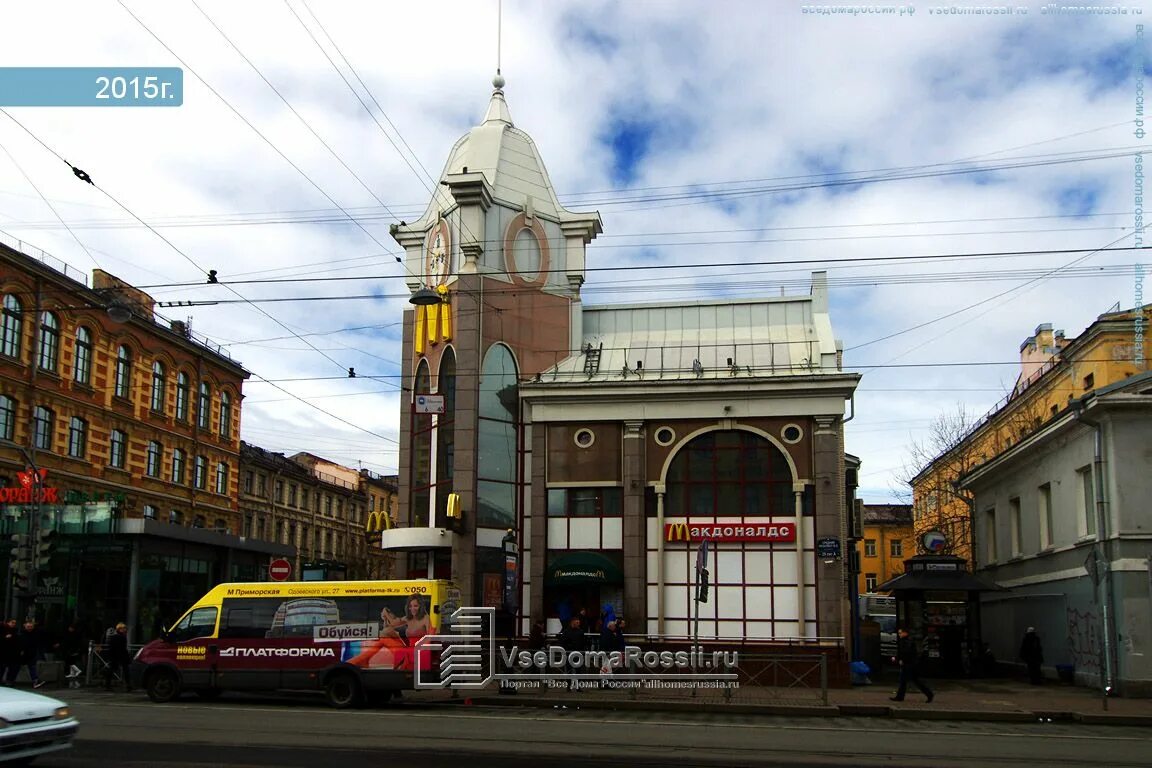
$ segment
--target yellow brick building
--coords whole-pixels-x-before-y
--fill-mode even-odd
[[[937,456],[913,478],[913,525],[916,535],[936,528],[948,537],[948,551],[972,562],[970,493],[956,488],[954,481],[977,466],[1000,455],[1066,409],[1071,401],[1101,387],[1116,383],[1149,369],[1148,345],[1138,354],[1135,340],[1152,321],[1152,304],[1103,314],[1077,337],[1069,338],[1049,324],[1040,325],[1020,346],[1021,370],[1014,390],[954,443],[953,447]]]
[[[911,505],[875,505],[863,504],[862,508],[863,538],[856,542],[860,566],[858,590],[860,594],[876,592],[876,586],[904,573],[904,559],[916,554]]]

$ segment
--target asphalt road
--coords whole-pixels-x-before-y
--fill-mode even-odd
[[[801,718],[732,714],[688,714],[404,705],[385,709],[335,711],[312,698],[225,697],[211,704],[190,698],[166,705],[155,705],[141,697],[83,692],[68,697],[82,725],[73,750],[36,761],[41,768],[176,766],[284,767],[327,766],[380,768],[395,763],[431,768],[450,766],[517,768],[544,764],[554,768],[596,765],[678,766],[846,766],[897,765],[903,768],[984,768],[1058,765],[1062,768],[1149,766],[1152,753],[1152,729],[1070,724],[895,721],[872,718]]]

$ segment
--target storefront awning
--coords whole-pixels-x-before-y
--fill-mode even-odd
[[[546,572],[546,584],[602,583],[623,583],[623,575],[620,567],[608,556],[595,552],[568,552],[551,556]]]

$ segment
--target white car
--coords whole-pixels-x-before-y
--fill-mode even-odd
[[[28,691],[7,687],[0,687],[0,763],[12,761],[21,764],[26,764],[41,755],[70,748],[79,724],[65,703],[56,699]]]

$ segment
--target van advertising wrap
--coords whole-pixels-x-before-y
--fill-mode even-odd
[[[352,590],[344,590],[344,594],[312,592],[316,596],[269,597],[265,594],[275,588],[257,587],[243,590],[246,594],[240,598],[233,589],[224,594],[220,621],[221,661],[224,666],[261,659],[342,662],[366,669],[414,670],[417,662],[412,648],[417,639],[436,630],[430,610],[431,596],[414,591],[398,595],[362,597]],[[279,594],[295,593],[296,589],[286,589]],[[428,661],[425,653],[421,662],[426,668]]]

